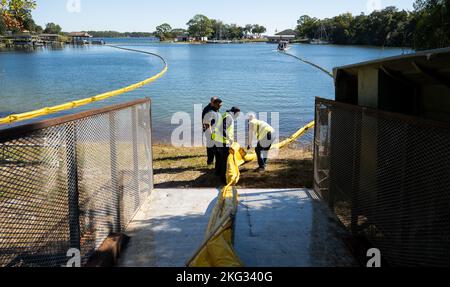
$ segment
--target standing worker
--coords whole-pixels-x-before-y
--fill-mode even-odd
[[[211,166],[214,162],[215,152],[214,143],[212,139],[212,128],[217,120],[217,115],[222,105],[222,101],[217,97],[212,97],[210,103],[204,109],[202,114],[203,132],[206,138],[207,152],[207,164]]]
[[[238,107],[234,107],[222,115],[217,122],[213,131],[212,138],[215,144],[216,158],[216,175],[220,176],[223,183],[226,184],[226,176],[227,164],[229,153],[230,148],[234,142],[234,123],[241,111]]]
[[[248,118],[249,126],[249,144],[247,148],[249,150],[252,148],[253,138],[255,134],[258,141],[257,146],[255,150],[257,155],[259,168],[256,170],[259,172],[264,172],[267,166],[268,160],[268,153],[275,139],[274,138],[275,129],[265,122],[257,119],[255,114],[250,114]]]

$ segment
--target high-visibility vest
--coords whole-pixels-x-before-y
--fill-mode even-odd
[[[250,123],[254,126],[254,130],[256,133],[257,140],[260,141],[264,139],[267,135],[269,133],[274,133],[275,130],[267,123],[266,122],[255,119],[253,119]]]
[[[234,121],[232,117],[229,113],[224,113],[218,120],[215,125],[212,135],[212,139],[217,142],[219,142],[227,145],[231,144],[228,138],[224,137],[224,131],[226,131],[226,135],[230,138],[234,139]],[[227,117],[231,117],[231,122],[230,126],[223,127],[225,123],[226,125],[226,119]]]

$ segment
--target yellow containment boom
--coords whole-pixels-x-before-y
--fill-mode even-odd
[[[132,91],[148,84],[162,77],[168,70],[168,65],[164,58],[154,53],[131,49],[114,46],[108,46],[110,47],[128,51],[142,53],[150,55],[155,56],[161,59],[164,64],[164,68],[157,74],[147,79],[135,84],[116,90],[108,92],[91,97],[79,100],[69,102],[55,106],[42,108],[37,110],[19,114],[10,115],[4,118],[0,118],[0,124],[9,124],[23,120],[27,120],[41,116],[47,115],[58,112],[71,109],[113,97]]]
[[[186,266],[191,267],[242,267],[244,266],[235,251],[233,246],[234,230],[234,221],[238,207],[238,193],[235,187],[238,183],[240,178],[240,174],[239,167],[246,163],[256,159],[256,154],[252,153],[248,154],[238,143],[234,143],[230,149],[227,166],[227,186],[224,187],[218,197],[218,201],[212,213],[207,229],[205,240],[199,249],[192,258],[187,261]],[[287,146],[305,134],[306,132],[314,127],[315,123],[311,122],[287,139],[273,146],[272,149],[279,149]]]

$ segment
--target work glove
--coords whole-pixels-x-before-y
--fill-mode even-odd
[[[247,150],[251,150],[251,146],[249,144],[247,147]]]

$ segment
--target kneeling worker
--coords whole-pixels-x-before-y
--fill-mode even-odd
[[[222,115],[217,121],[213,131],[212,138],[215,144],[216,160],[216,175],[220,176],[223,183],[226,184],[226,178],[227,162],[229,154],[229,150],[234,142],[234,122],[240,114],[240,108],[234,107]]]
[[[249,151],[252,147],[253,139],[255,134],[258,141],[257,146],[255,150],[257,155],[259,167],[257,171],[265,171],[268,161],[268,153],[275,139],[274,137],[275,129],[267,123],[263,121],[257,119],[255,114],[250,114],[248,118],[249,126],[249,144],[247,148]]]

